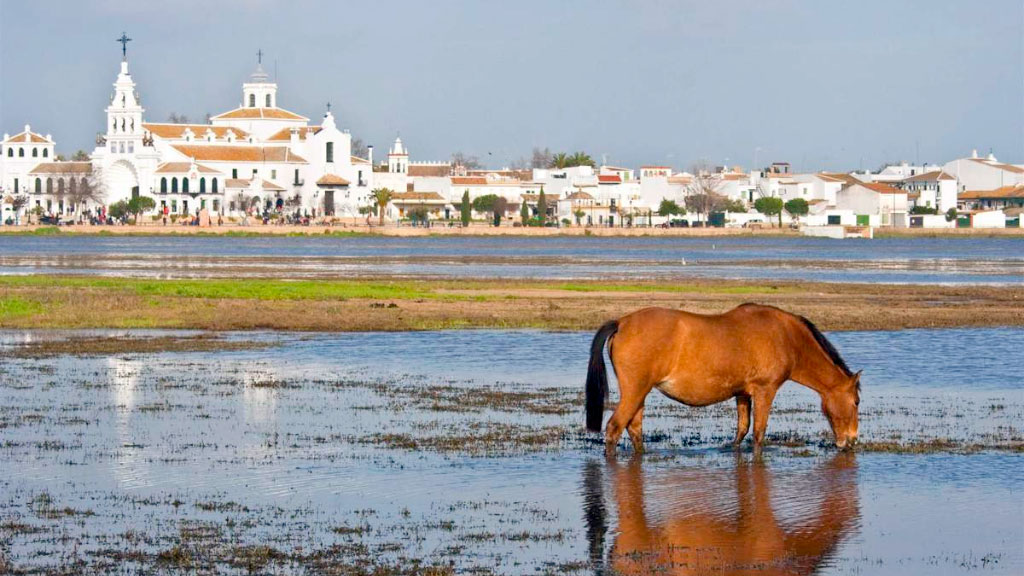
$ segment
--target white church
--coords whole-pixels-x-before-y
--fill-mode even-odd
[[[4,219],[8,218],[12,195],[28,196],[26,209],[54,215],[99,214],[111,203],[138,195],[154,198],[158,213],[193,216],[204,209],[212,216],[236,216],[267,212],[346,218],[359,218],[359,207],[370,204],[372,160],[352,156],[352,139],[347,130],[339,130],[329,108],[318,125],[311,125],[309,119],[279,106],[277,85],[259,65],[243,86],[240,106],[210,118],[208,124],[181,124],[148,122],[124,52],[106,115],[105,133],[97,137],[97,144],[88,161],[57,161],[52,136],[34,133],[29,126],[14,136],[5,133],[0,146],[0,184],[4,199]],[[86,201],[77,192],[87,187],[96,192]]]

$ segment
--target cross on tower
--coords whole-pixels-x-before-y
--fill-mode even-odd
[[[261,49],[258,49],[257,55],[258,57],[258,64],[261,64],[262,62],[262,57],[263,53]]]
[[[122,44],[123,60],[126,60],[126,47],[128,42],[133,40],[127,36],[124,31],[119,39],[115,40]]]
[[[326,105],[328,113],[331,109],[331,102],[328,101]]]

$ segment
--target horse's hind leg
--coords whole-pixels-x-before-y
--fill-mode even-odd
[[[642,403],[640,407],[637,411],[628,425],[627,430],[633,446],[634,452],[639,454],[643,452],[642,422],[644,409]]]
[[[747,434],[750,427],[751,413],[751,397],[743,394],[736,396],[737,410],[738,416],[736,437],[733,442],[733,446],[739,446]]]
[[[634,385],[631,379],[619,375],[620,399],[617,407],[606,426],[606,451],[607,455],[613,455],[619,440],[626,427],[631,423],[638,410],[640,409],[649,390],[641,390],[639,386]]]

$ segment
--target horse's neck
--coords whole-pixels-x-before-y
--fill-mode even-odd
[[[802,346],[801,352],[798,356],[799,360],[791,375],[791,379],[812,389],[822,395],[841,385],[846,379],[845,373],[829,357],[812,336],[808,335]]]

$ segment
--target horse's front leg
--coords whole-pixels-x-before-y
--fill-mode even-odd
[[[778,385],[769,385],[760,388],[752,395],[754,415],[754,442],[755,450],[759,450],[763,443],[771,407],[776,393],[778,389]]]
[[[737,412],[738,416],[737,425],[737,430],[733,445],[739,447],[746,436],[750,427],[751,413],[751,397],[744,394],[736,395]]]

